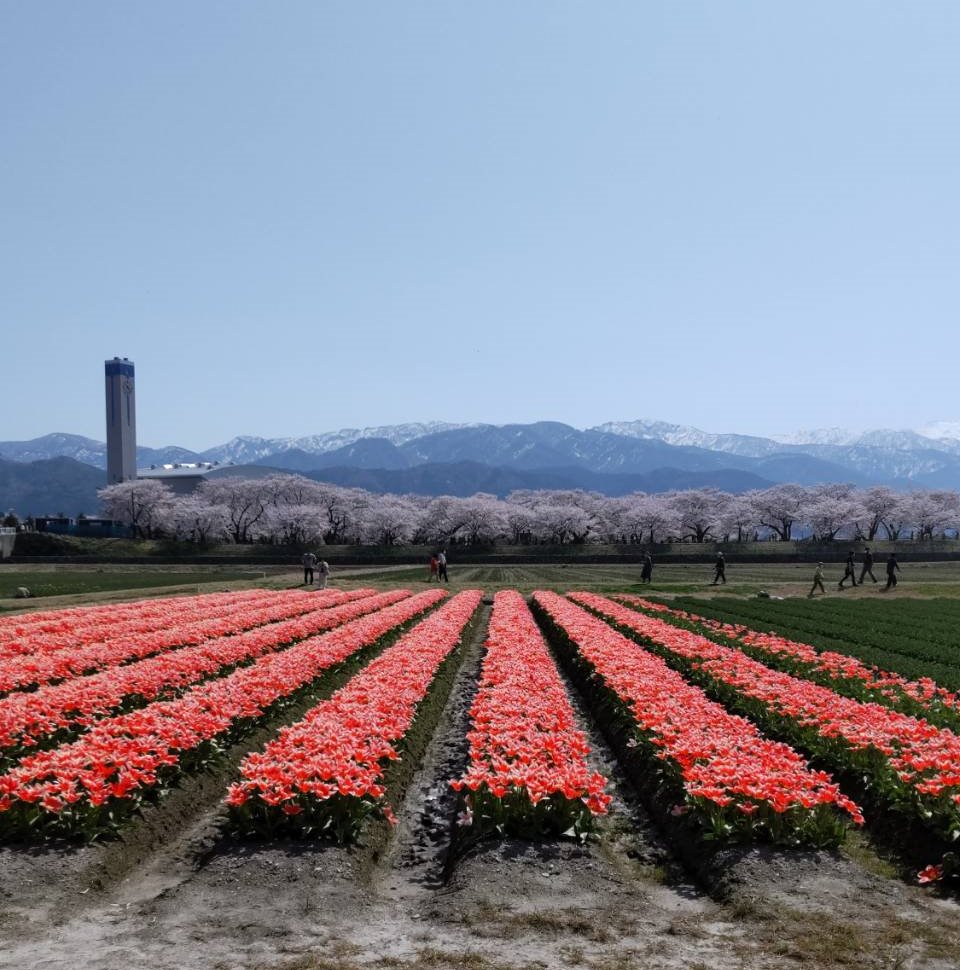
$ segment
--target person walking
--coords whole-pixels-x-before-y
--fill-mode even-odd
[[[438,568],[438,582],[445,582],[449,583],[447,568],[447,560],[445,552],[442,549],[438,554],[437,558]]]
[[[319,564],[319,589],[326,589],[327,586],[330,569],[328,562],[322,559]]]
[[[438,559],[436,554],[432,554],[429,563],[429,574],[428,581],[432,583],[434,581],[438,579]]]
[[[825,594],[825,588],[822,581],[823,571],[823,566],[822,562],[818,562],[815,572],[813,582],[813,586],[808,594],[808,598],[813,598],[818,587],[820,591]]]
[[[718,552],[715,562],[715,576],[711,585],[716,585],[720,582],[726,585],[725,570],[725,560],[723,552]]]
[[[860,584],[863,585],[865,575],[869,575],[872,581],[876,584],[877,580],[872,571],[873,561],[873,556],[869,547],[864,548],[862,568],[859,579]]]
[[[305,552],[302,557],[302,563],[304,571],[303,585],[313,584],[314,580],[314,568],[316,565],[316,556],[311,552]]]
[[[844,582],[849,578],[853,587],[857,586],[855,571],[855,561],[852,549],[848,554],[845,565],[845,571],[843,576],[838,585],[838,589],[845,589]]]
[[[652,557],[649,553],[645,553],[642,561],[641,582],[649,584],[652,580],[653,561]]]
[[[886,565],[887,583],[883,590],[887,590],[892,587],[896,587],[898,583],[896,574],[900,569],[894,553],[890,553]]]

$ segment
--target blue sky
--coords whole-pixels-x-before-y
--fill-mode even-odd
[[[205,448],[242,433],[275,436],[420,420],[509,422],[553,419],[583,427],[609,420],[658,418],[717,431],[772,433],[819,426],[908,427],[960,415],[955,373],[960,298],[960,5],[953,2],[735,3],[164,2],[2,3],[0,7],[0,317],[4,333],[1,440],[67,431],[104,439],[102,360],[120,354],[136,361],[139,442]]]

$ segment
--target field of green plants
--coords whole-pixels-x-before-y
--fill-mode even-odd
[[[757,630],[774,631],[785,637],[802,641],[820,649],[838,651],[914,679],[927,677],[952,690],[960,690],[960,600],[939,597],[932,599],[899,599],[895,601],[860,600],[846,601],[841,597],[823,600],[789,599],[782,600],[718,598],[708,599],[683,596],[670,600],[673,606],[729,623],[740,623]]]
[[[79,567],[2,567],[0,569],[0,600],[15,599],[18,588],[24,587],[30,590],[31,598],[44,597],[81,596],[87,594],[138,591],[221,582],[237,582],[262,578],[263,570],[212,567],[163,569],[131,566]]]

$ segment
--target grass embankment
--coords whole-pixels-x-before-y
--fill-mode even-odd
[[[760,591],[805,603],[813,574],[809,564],[727,562],[727,585],[711,586],[714,572],[710,563],[656,564],[652,584],[641,584],[639,564],[591,564],[583,562],[503,564],[460,564],[454,556],[449,564],[450,592],[474,586],[484,588],[490,594],[500,589],[516,589],[527,595],[536,588],[563,592],[576,588],[604,593],[625,592],[666,597],[697,596],[696,608],[713,597],[749,599],[762,605],[776,604],[777,600],[757,600]],[[239,561],[235,564],[152,565],[144,564],[14,563],[0,564],[0,611],[61,607],[155,595],[202,592],[237,583],[277,588],[295,588],[303,583],[299,563],[245,568]],[[828,594],[813,601],[815,611],[838,602],[886,604],[895,614],[897,604],[914,598],[960,599],[960,562],[905,563],[898,588],[881,594],[883,582],[840,592],[835,588],[842,571],[839,566],[825,577]],[[332,563],[331,585],[347,588],[357,586],[429,588],[428,563],[421,566],[379,564],[342,566]],[[27,586],[36,599],[13,599],[17,586]]]
[[[160,587],[251,580],[262,576],[264,571],[248,571],[207,569],[175,572],[147,569],[125,568],[121,570],[106,567],[94,571],[73,569],[64,567],[54,570],[42,571],[34,569],[0,569],[0,598],[14,597],[18,587],[27,587],[33,597],[40,597],[107,592],[121,590],[139,590]]]
[[[713,586],[714,569],[710,563],[655,564],[652,584],[641,584],[639,564],[590,564],[573,561],[562,563],[486,564],[462,564],[451,554],[449,569],[451,589],[481,586],[491,592],[503,588],[517,589],[527,593],[539,588],[556,590],[588,589],[600,592],[635,592],[641,594],[675,596],[692,594],[705,596],[754,597],[762,591],[777,596],[805,598],[812,582],[813,568],[809,563],[746,563],[728,558],[726,585]],[[912,562],[905,565],[900,575],[900,586],[883,595],[882,565],[874,571],[881,580],[878,584],[837,591],[836,585],[842,574],[842,563],[825,569],[826,600],[880,600],[887,597],[897,600],[914,596],[960,598],[960,562]],[[428,583],[428,568],[425,562],[423,567],[353,566],[333,567],[332,580],[347,578],[373,583]]]

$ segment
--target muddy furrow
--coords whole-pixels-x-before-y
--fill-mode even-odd
[[[474,623],[473,633],[464,645],[462,662],[444,708],[420,766],[408,790],[398,815],[400,821],[391,844],[374,876],[376,891],[398,898],[413,899],[442,886],[449,861],[455,822],[457,795],[448,783],[464,773],[470,749],[466,737],[470,727],[469,712],[478,684],[491,608],[485,604]]]

